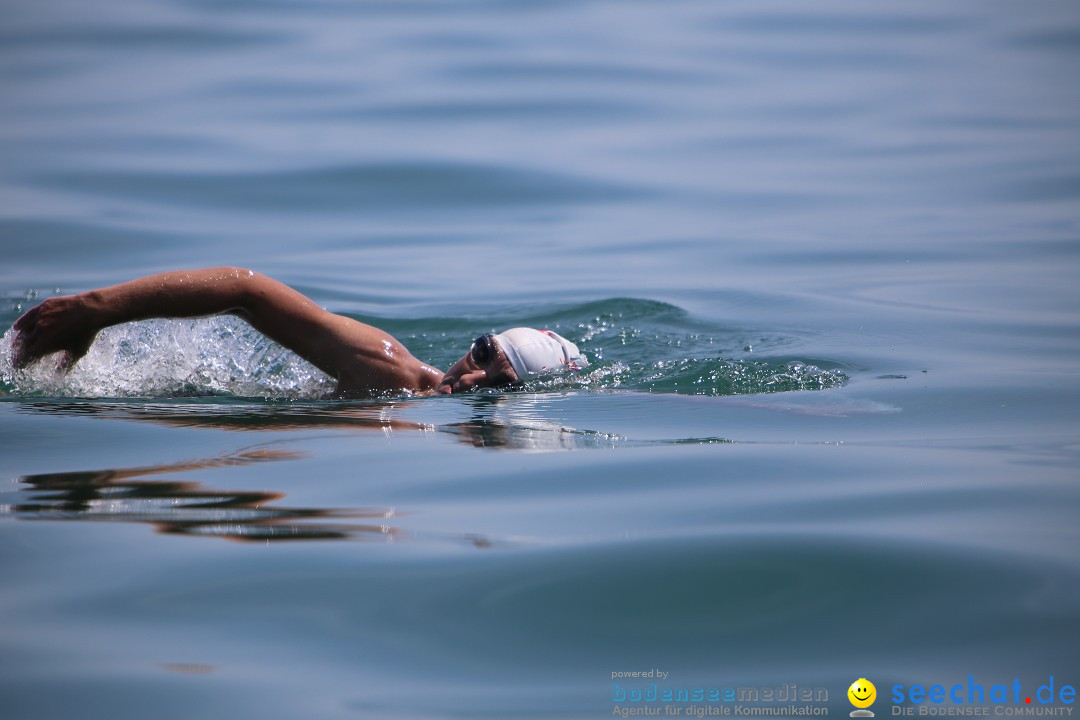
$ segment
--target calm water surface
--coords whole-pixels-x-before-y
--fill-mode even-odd
[[[670,685],[825,687],[830,716],[847,716],[846,687],[862,676],[878,685],[877,715],[891,714],[891,686],[942,683],[1080,684],[1080,316],[1080,8],[1073,2],[561,2],[42,2],[4,2],[0,38],[0,332],[39,300],[170,268],[235,263],[282,279],[332,310],[387,328],[420,357],[446,368],[478,333],[524,324],[551,327],[576,341],[594,362],[589,374],[537,383],[524,392],[346,402],[323,400],[327,378],[234,320],[154,321],[108,330],[71,375],[11,370],[8,332],[0,343],[0,545],[4,583],[0,648],[5,717],[601,718],[613,714],[613,672],[662,668]]]

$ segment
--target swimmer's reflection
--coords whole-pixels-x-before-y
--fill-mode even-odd
[[[108,401],[44,401],[20,404],[22,410],[70,416],[92,416],[102,418],[141,421],[164,425],[238,431],[285,431],[311,429],[375,430],[383,431],[404,430],[433,431],[435,426],[394,417],[399,405],[393,402],[372,402],[360,404],[328,403],[189,402],[181,401],[140,402]]]
[[[546,451],[562,451],[602,447],[613,447],[621,440],[615,436],[599,432],[583,431],[545,419],[538,406],[544,400],[527,396],[477,395],[469,399],[470,416],[466,421],[441,425],[438,430],[454,435],[461,443],[483,448]]]
[[[398,416],[415,405],[399,401],[384,401],[360,403],[250,403],[162,402],[146,403],[85,401],[25,403],[23,409],[66,415],[90,415],[112,419],[133,420],[173,426],[196,427],[235,431],[275,431],[311,429],[399,431],[439,432],[449,434],[463,444],[487,449],[557,451],[623,446],[635,444],[625,438],[605,433],[573,428],[552,421],[545,417],[544,404],[551,402],[549,398],[523,395],[479,394],[460,398],[467,405],[468,417],[463,421],[438,425],[411,421]]]
[[[17,479],[27,485],[21,491],[33,495],[28,501],[6,506],[4,510],[24,519],[129,522],[153,524],[161,533],[219,537],[241,541],[356,539],[392,538],[398,531],[386,522],[395,516],[393,509],[336,510],[289,507],[269,504],[284,498],[282,493],[209,489],[197,482],[145,479],[154,475],[302,458],[300,453],[269,449],[255,449],[221,457],[172,464],[91,471],[28,475]]]

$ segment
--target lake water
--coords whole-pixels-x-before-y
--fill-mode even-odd
[[[1025,694],[1080,683],[1080,78],[1080,6],[1073,2],[488,2],[42,0],[4,3],[0,28],[0,330],[39,300],[173,268],[237,264],[283,280],[331,310],[387,328],[421,358],[446,368],[478,334],[518,325],[547,326],[577,342],[594,363],[586,375],[535,383],[527,391],[347,402],[322,400],[327,379],[234,320],[156,321],[109,329],[70,376],[11,370],[8,333],[0,344],[1,684],[5,718],[602,718],[626,708],[708,714],[736,703],[619,699],[650,688],[808,688],[826,691],[807,705],[846,718],[848,686],[859,677],[877,684],[877,717],[928,704],[894,701],[894,686],[1021,683]],[[1061,699],[986,708],[1071,710]],[[780,693],[742,706],[782,707]],[[666,677],[617,677],[659,669]]]

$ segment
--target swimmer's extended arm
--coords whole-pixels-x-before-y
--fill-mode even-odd
[[[113,325],[149,318],[197,317],[228,313],[242,317],[263,334],[290,349],[339,381],[339,390],[423,389],[424,385],[438,381],[439,371],[420,372],[421,364],[391,336],[378,328],[326,311],[304,295],[275,280],[241,268],[225,267],[164,273],[77,295],[50,298],[17,319],[14,353],[15,367],[23,367],[48,354],[63,351],[62,367],[70,367],[87,352],[99,330]]]

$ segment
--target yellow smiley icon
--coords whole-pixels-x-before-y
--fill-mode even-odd
[[[872,683],[864,678],[860,678],[850,685],[848,692],[848,697],[853,706],[857,708],[866,708],[872,705],[876,698],[876,688]]]

